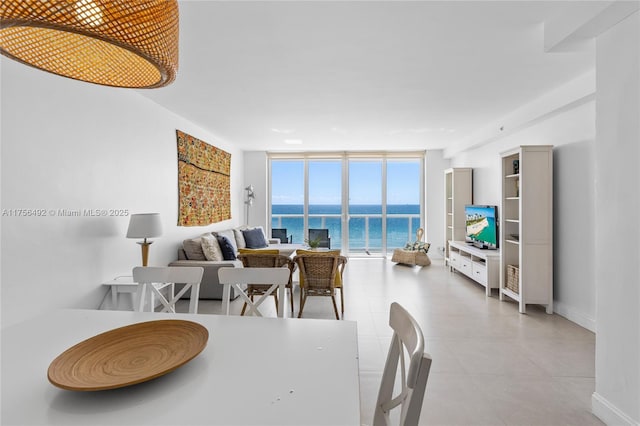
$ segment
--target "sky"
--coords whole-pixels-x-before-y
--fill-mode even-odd
[[[420,196],[420,160],[387,160],[387,204],[419,204]],[[382,204],[382,160],[349,160],[349,174],[350,204]],[[341,160],[309,160],[309,204],[341,204],[341,174],[342,164]],[[304,204],[304,160],[272,160],[271,166],[272,172],[272,204]]]

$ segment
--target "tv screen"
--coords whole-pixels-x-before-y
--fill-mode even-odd
[[[498,227],[497,206],[471,205],[465,205],[466,225],[466,241],[480,248],[493,249],[498,249]]]

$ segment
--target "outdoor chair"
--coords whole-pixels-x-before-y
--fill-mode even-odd
[[[272,238],[279,238],[281,243],[292,243],[292,235],[287,236],[287,229],[285,228],[273,228],[272,231]]]
[[[432,360],[430,356],[424,352],[424,337],[416,320],[400,305],[395,302],[391,304],[389,324],[394,331],[384,369],[374,414],[373,426],[387,426],[391,424],[403,426],[417,426],[419,421],[427,381]],[[390,421],[390,415],[391,411],[400,405],[399,421]],[[393,394],[399,372],[400,373],[401,391],[395,398]],[[408,358],[408,371],[405,365],[405,358]],[[398,371],[398,361],[400,361],[400,371]]]
[[[318,247],[330,249],[331,247],[329,233],[329,229],[309,229],[308,234],[308,241],[314,241],[318,239],[319,243]]]

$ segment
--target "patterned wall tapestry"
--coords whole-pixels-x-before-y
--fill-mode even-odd
[[[231,154],[206,143],[177,129],[179,207],[178,226],[202,226],[226,220],[231,218],[230,201],[230,178]]]

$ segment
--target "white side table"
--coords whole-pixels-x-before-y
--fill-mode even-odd
[[[119,310],[119,294],[133,294],[137,293],[138,289],[138,283],[134,282],[133,277],[131,276],[120,276],[109,281],[102,283],[103,285],[110,286],[111,300],[111,310]],[[126,310],[133,310],[133,295],[132,300],[131,309]],[[152,301],[152,305],[154,303],[152,294]]]

